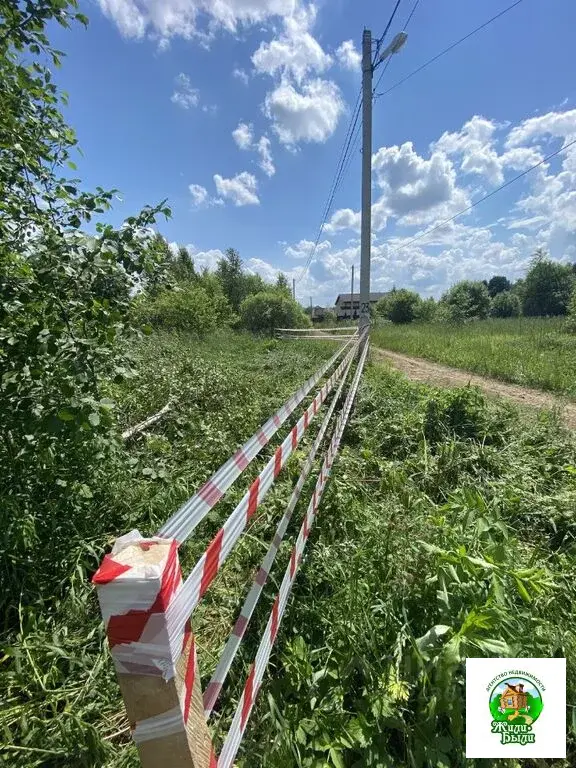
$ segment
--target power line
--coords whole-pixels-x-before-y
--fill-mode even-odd
[[[355,138],[353,139],[354,143],[342,175],[345,176],[350,166],[352,158],[354,155],[359,142],[361,125],[357,127]],[[403,31],[406,31],[410,23],[419,4],[420,0],[415,0],[414,4],[403,26]],[[382,71],[374,89],[376,91],[380,82],[385,74],[392,57],[391,57],[386,61],[386,65]],[[376,95],[374,92],[373,98],[375,101]]]
[[[317,251],[319,243],[339,185],[343,177],[343,172],[353,135],[359,118],[361,106],[361,89],[357,98],[355,107],[349,123],[348,129],[343,144],[336,172],[331,186],[326,204],[323,211],[321,222],[314,245],[304,267],[302,274],[296,279],[299,281],[303,279]]]
[[[524,0],[517,0],[515,2],[479,26],[463,37],[446,48],[386,90],[376,94],[377,98],[383,96],[389,93],[393,90],[398,87],[428,66],[465,41],[520,4]]]
[[[356,144],[361,127],[358,123],[361,110],[361,89],[360,89],[341,152],[336,172],[322,216],[321,223],[314,245],[306,262],[303,272],[297,280],[302,280],[307,273],[308,269],[316,254],[321,237],[337,191],[345,173],[349,167],[353,151],[350,147],[353,140]],[[394,19],[402,0],[396,0],[396,3],[382,35],[377,42],[374,64],[376,62],[380,47]],[[416,0],[410,19],[419,0]]]
[[[431,228],[420,234],[412,238],[400,246],[389,251],[388,256],[396,253],[444,226],[493,196],[525,176],[557,155],[576,144],[576,138],[557,150],[551,153],[532,166],[501,185],[475,202]]]
[[[400,4],[402,0],[397,0],[396,4],[388,21],[383,33],[379,39],[378,37],[375,54],[373,61],[373,67],[377,65],[377,60],[381,45],[385,38],[393,21]]]
[[[385,65],[375,85],[373,91],[375,95],[380,83],[381,82],[392,59],[391,55],[387,60]],[[419,4],[420,0],[416,0],[409,15],[407,19],[402,28],[403,31],[406,31],[415,12]],[[377,97],[374,95],[373,99]]]

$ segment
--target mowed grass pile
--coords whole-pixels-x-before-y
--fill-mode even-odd
[[[576,335],[566,332],[566,320],[562,318],[518,318],[514,319],[496,319],[472,322],[460,325],[448,324],[420,324],[398,325],[389,324],[372,332],[373,344],[386,349],[429,359],[441,363],[523,385],[557,392],[576,399]]]
[[[465,656],[565,656],[568,660],[569,713],[574,713],[576,644],[572,614],[576,592],[576,453],[573,437],[551,418],[524,425],[514,410],[485,403],[474,389],[445,393],[413,385],[380,367],[369,367],[319,514],[237,764],[241,768],[392,766],[403,768],[450,768],[466,764],[463,756],[464,664]],[[117,460],[90,502],[83,527],[59,521],[67,536],[54,544],[55,559],[35,602],[22,603],[14,593],[20,619],[4,645],[0,675],[2,759],[12,766],[136,768],[139,764],[132,744],[89,577],[115,536],[136,527],[150,535],[335,348],[329,343],[259,341],[240,335],[218,336],[202,344],[185,335],[154,334],[136,349],[140,376],[108,393],[117,401],[119,430],[172,402],[174,411],[145,437],[118,447]],[[293,458],[194,616],[205,686],[256,568],[263,555],[306,455],[304,445]],[[232,715],[310,494],[297,509],[289,534],[212,723],[219,744]],[[271,452],[270,446],[181,550],[185,574]],[[555,768],[575,764],[572,729],[569,760],[547,763]],[[33,550],[27,568],[36,567]]]

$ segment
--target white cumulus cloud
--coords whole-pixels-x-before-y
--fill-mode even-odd
[[[256,71],[260,74],[277,75],[290,75],[299,85],[310,73],[321,73],[331,66],[332,62],[331,56],[325,52],[310,31],[316,17],[316,11],[313,5],[298,9],[293,15],[284,17],[284,29],[282,34],[269,42],[262,42],[252,57],[252,62]]]
[[[356,48],[353,40],[347,40],[340,45],[336,51],[336,56],[341,66],[346,69],[353,71],[360,71],[361,67],[361,55]]]
[[[189,191],[192,198],[192,202],[195,207],[199,207],[200,206],[208,201],[208,192],[205,187],[197,184],[189,184]]]
[[[235,142],[240,149],[247,150],[251,148],[254,138],[253,128],[252,124],[248,124],[243,122],[240,122],[236,129],[232,133]]]
[[[266,175],[270,177],[275,174],[275,168],[271,152],[271,144],[270,139],[266,136],[262,136],[256,144],[256,149],[259,155],[259,166]]]
[[[223,199],[228,200],[236,206],[254,205],[258,205],[260,201],[257,194],[257,179],[251,174],[245,171],[232,178],[224,178],[218,174],[214,174],[214,180],[217,192]]]
[[[334,82],[319,79],[315,79],[302,86],[301,90],[297,90],[291,83],[284,81],[265,97],[265,113],[272,122],[273,129],[282,143],[291,147],[301,142],[323,143],[334,133],[340,117],[344,111],[344,105],[339,88]]]
[[[206,40],[211,38],[219,28],[235,34],[241,27],[257,24],[278,17],[290,16],[294,9],[294,0],[97,0],[102,12],[116,24],[123,35],[130,38],[140,38],[149,35],[165,42],[176,35],[188,39],[195,37]]]

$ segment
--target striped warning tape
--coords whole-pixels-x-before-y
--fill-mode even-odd
[[[163,538],[173,538],[180,542],[185,541],[196,527],[217,503],[251,461],[252,461],[311,390],[353,342],[352,337],[336,352],[334,356],[300,387],[275,414],[219,469],[214,474],[161,528],[157,535]]]
[[[338,419],[330,445],[324,459],[312,497],[308,507],[295,545],[279,591],[275,600],[253,664],[251,668],[231,725],[218,760],[218,768],[231,768],[241,741],[268,663],[271,652],[303,554],[317,511],[320,500],[331,470],[356,394],[369,346],[367,341],[363,349],[355,376],[343,409]]]
[[[278,551],[284,537],[303,488],[313,466],[316,455],[324,437],[335,408],[339,400],[355,357],[350,357],[338,388],[327,411],[301,473],[267,552],[258,571],[219,661],[218,665],[204,693],[204,707],[206,718],[210,716],[239,647],[241,643]]]
[[[166,611],[171,634],[175,636],[180,633],[186,620],[198,604],[222,566],[288,459],[297,446],[328,395],[342,375],[349,361],[353,358],[357,347],[353,346],[330,378],[319,391],[296,424],[257,477],[211,542],[207,549],[195,566]]]

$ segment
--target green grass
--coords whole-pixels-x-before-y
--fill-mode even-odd
[[[464,658],[468,656],[566,656],[569,704],[576,705],[576,638],[572,619],[576,593],[576,453],[573,436],[546,415],[527,426],[512,407],[487,402],[474,390],[434,391],[375,366],[367,369],[341,454],[335,466],[248,730],[237,760],[238,768],[371,768],[481,768],[463,757]],[[83,522],[63,520],[66,536],[55,545],[56,558],[37,599],[18,606],[19,621],[4,635],[0,669],[0,762],[19,768],[138,768],[136,759],[89,577],[115,536],[137,526],[144,535],[152,533],[330,353],[334,345],[255,340],[243,335],[221,335],[200,343],[186,335],[156,334],[136,347],[139,377],[109,391],[118,403],[118,430],[156,411],[172,398],[175,410],[145,437],[119,448],[116,463],[91,501],[91,516]],[[204,685],[213,669],[255,569],[263,555],[305,456],[305,445],[292,460],[194,615]],[[217,744],[221,742],[254,654],[305,508],[300,504],[248,634],[213,723]],[[185,574],[271,452],[271,446],[181,550]],[[574,765],[574,732],[570,732],[569,759],[548,764],[548,768]]]
[[[375,345],[386,349],[432,360],[437,362],[522,385],[560,393],[576,400],[576,335],[564,332],[565,319],[518,318],[514,319],[480,321],[458,326],[443,324],[386,325],[372,332],[372,339]]]

